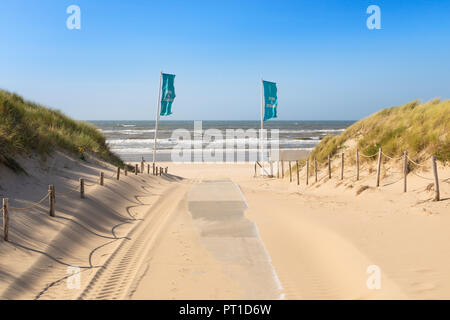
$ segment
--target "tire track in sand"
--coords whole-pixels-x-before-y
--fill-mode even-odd
[[[151,213],[147,215],[141,223],[134,228],[122,242],[114,252],[108,259],[102,268],[98,270],[96,274],[83,290],[78,299],[105,299],[109,300],[116,299],[124,299],[128,297],[131,288],[134,280],[149,251],[157,244],[158,236],[165,228],[168,221],[169,221],[186,192],[191,186],[194,181],[184,183],[179,183],[165,193],[151,209]]]

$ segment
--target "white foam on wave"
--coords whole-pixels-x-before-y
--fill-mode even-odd
[[[131,154],[137,154],[152,153],[154,148],[111,148],[111,152],[112,151],[118,154],[130,155]],[[231,149],[230,151],[226,149],[215,149],[205,148],[201,150],[205,153],[214,152],[223,152],[223,154],[230,152],[241,152],[239,153],[245,152],[249,153],[250,152],[258,153],[260,149]],[[166,154],[170,154],[173,152],[178,152],[182,150],[170,149],[158,149],[156,153]],[[297,150],[312,151],[314,148],[292,148],[288,149],[284,148],[285,149],[279,149],[280,151],[285,150]],[[183,152],[188,153],[193,153],[197,150],[193,149],[182,149]],[[270,147],[269,149],[265,149],[265,151],[270,151]]]
[[[346,129],[304,129],[300,130],[279,130],[279,133],[283,134],[286,133],[333,133],[342,132]],[[104,133],[112,133],[123,134],[128,135],[135,134],[154,133],[156,131],[153,129],[126,129],[110,130],[112,129],[103,130],[99,129]],[[172,130],[171,130],[161,130],[159,131],[172,132]],[[188,130],[191,134],[194,130]],[[136,126],[134,125],[129,125],[132,126]]]
[[[226,146],[228,142],[232,143],[239,145],[259,145],[260,140],[256,138],[240,138],[236,139],[231,139],[231,141],[224,139],[220,139],[213,141],[203,140],[203,145],[216,146]],[[112,147],[119,145],[124,146],[154,146],[154,139],[111,139],[106,142]],[[268,139],[264,144],[270,143],[273,144],[277,143],[281,145],[316,145],[319,141],[321,137],[314,137],[310,140],[300,139],[286,139],[276,140]],[[191,146],[198,142],[194,140],[178,140],[168,138],[170,139],[158,139],[158,145],[179,146]]]
[[[342,132],[346,130],[344,129],[303,129],[301,130],[279,130],[279,133],[314,133],[319,132],[323,133]]]
[[[138,134],[150,133],[154,133],[156,131],[153,129],[127,129],[123,130],[102,130],[103,133],[112,133],[129,135]]]

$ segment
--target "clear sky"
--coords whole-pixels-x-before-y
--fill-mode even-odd
[[[232,0],[187,1],[53,0],[0,0],[0,88],[16,92],[30,99],[60,110],[74,118],[88,120],[109,120],[154,119],[160,71],[176,74],[176,97],[172,116],[165,118],[175,120],[258,119],[260,104],[260,78],[278,83],[279,120],[330,120],[359,119],[385,107],[402,104],[418,98],[424,101],[435,97],[450,98],[450,1],[428,0],[363,1],[355,0],[328,1],[322,0],[298,1]],[[68,30],[66,8],[73,3],[81,7],[81,30]],[[369,30],[366,25],[368,5],[377,4],[381,10],[381,30]]]

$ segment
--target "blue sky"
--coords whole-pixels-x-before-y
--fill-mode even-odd
[[[299,1],[230,0],[226,1],[144,1],[42,0],[38,1],[1,0],[0,8],[0,88],[16,92],[30,99],[60,110],[75,118],[88,120],[111,119],[154,119],[160,71],[176,74],[176,98],[173,108],[174,114],[168,120],[259,119],[260,97],[260,77],[278,83],[279,120],[330,120],[359,119],[385,107],[402,104],[417,98],[425,101],[435,97],[450,98],[450,1],[376,1]],[[81,7],[81,30],[67,30],[66,25],[66,8],[73,3]],[[381,30],[368,30],[366,8],[373,3],[381,8]]]

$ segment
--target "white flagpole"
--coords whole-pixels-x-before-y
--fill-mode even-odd
[[[261,158],[262,176],[264,176],[264,161],[263,134],[263,127],[264,107],[264,95],[263,78],[261,78],[261,121],[260,140]]]
[[[161,70],[160,77],[160,83],[158,97],[157,108],[156,113],[155,132],[154,139],[153,158],[153,162],[155,165],[156,161],[157,141],[158,123],[160,115],[160,106],[161,100],[162,80],[162,72]]]

